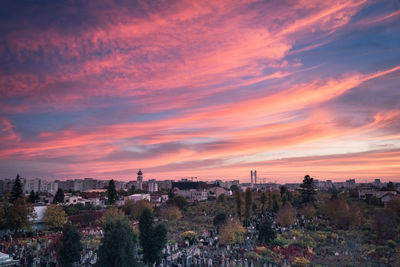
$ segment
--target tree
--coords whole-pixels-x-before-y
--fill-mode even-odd
[[[316,214],[316,210],[312,204],[308,204],[308,205],[302,207],[300,211],[300,214],[304,215],[305,218],[310,219],[314,218],[315,214]]]
[[[387,240],[392,238],[397,235],[396,234],[396,228],[398,225],[395,212],[393,210],[384,208],[386,209],[381,209],[376,212],[375,219],[375,231],[379,240]]]
[[[139,238],[140,244],[143,250],[143,261],[148,264],[151,265],[159,260],[161,256],[161,249],[165,246],[166,242],[167,229],[164,224],[159,224],[155,227],[153,227],[154,218],[152,211],[148,209],[144,209],[140,217],[139,222]]]
[[[136,258],[136,253],[137,235],[132,228],[129,222],[126,218],[116,218],[116,219],[107,221],[103,226],[104,235],[100,246],[98,252],[99,259],[97,265],[101,267],[124,267],[135,266],[137,265]]]
[[[220,237],[220,242],[223,244],[239,244],[243,242],[244,238],[245,229],[241,224],[239,221],[231,221],[221,227],[219,235]]]
[[[280,223],[283,226],[288,226],[294,224],[296,216],[296,212],[288,202],[287,204],[282,207],[279,211],[277,215],[276,222]]]
[[[81,238],[80,234],[72,224],[66,224],[63,229],[62,236],[60,240],[57,244],[57,256],[59,264],[63,267],[72,267],[74,262],[75,263],[80,261],[80,253],[82,249]]]
[[[138,219],[145,208],[146,209],[150,209],[153,213],[153,209],[151,203],[147,200],[143,199],[135,202],[134,200],[129,200],[124,204],[123,209],[124,211],[130,219]]]
[[[213,222],[214,225],[217,229],[217,234],[219,231],[220,226],[221,226],[227,222],[227,215],[223,212],[222,212],[218,214],[214,217]]]
[[[63,209],[62,207],[52,204],[54,205],[47,206],[47,207],[42,220],[44,224],[48,229],[53,230],[57,230],[62,228],[63,226],[67,221],[67,215]]]
[[[245,214],[246,221],[247,223],[250,218],[252,213],[252,205],[253,201],[252,192],[250,188],[247,188],[245,194]]]
[[[269,243],[276,238],[276,232],[273,227],[272,222],[271,220],[267,219],[266,219],[261,223],[259,231],[259,236],[258,238],[259,242],[265,243]]]
[[[236,207],[238,216],[240,221],[242,220],[241,206],[242,202],[241,193],[239,189],[238,189],[234,191]]]
[[[13,187],[11,193],[10,198],[10,202],[12,203],[19,198],[23,198],[24,197],[23,192],[23,186],[18,173],[15,179]]]
[[[278,212],[278,211],[280,207],[277,196],[278,195],[274,194],[272,196],[272,209],[274,212]]]
[[[13,230],[16,232],[19,230],[30,229],[32,225],[32,219],[36,219],[36,214],[31,203],[27,203],[27,201],[23,198],[17,198],[14,202],[8,209],[7,213],[6,214],[7,225],[9,229]]]
[[[33,190],[32,189],[29,195],[29,202],[31,203],[35,203],[36,199],[36,198],[35,194]]]
[[[116,189],[114,180],[112,178],[112,181],[111,179],[107,188],[108,203],[111,205],[115,203],[116,200],[118,200],[118,197]]]
[[[222,203],[224,203],[226,200],[225,194],[220,194],[217,199],[217,202]]]
[[[161,211],[161,217],[166,220],[170,221],[175,222],[181,219],[182,217],[182,213],[180,209],[176,206],[175,205],[171,205],[164,208]]]
[[[0,202],[0,229],[7,229],[7,219],[6,215],[7,211],[7,203],[5,202]]]
[[[169,199],[168,198],[167,204],[174,205],[178,206],[181,210],[184,210],[188,204],[185,198],[181,196],[177,195],[176,195]]]
[[[104,225],[111,222],[115,220],[122,220],[126,219],[126,216],[124,212],[119,209],[115,207],[112,207],[107,210],[106,211],[101,218],[101,221],[103,225]]]
[[[180,239],[183,241],[187,241],[186,240],[190,243],[188,244],[193,244],[195,240],[196,236],[196,233],[193,231],[186,231],[184,232],[180,235]]]
[[[356,207],[349,208],[351,207],[343,200],[341,199],[331,199],[326,201],[324,209],[325,215],[333,221],[335,225],[343,229],[351,228],[357,226],[360,222],[360,210]]]
[[[265,192],[262,192],[261,196],[260,197],[260,201],[262,205],[261,209],[262,213],[264,210],[265,204],[267,200],[267,197]]]
[[[63,203],[64,201],[64,193],[62,189],[60,188],[59,188],[56,193],[55,197],[53,199],[53,203]]]
[[[394,198],[387,203],[387,208],[388,208],[394,211],[397,215],[400,220],[400,198]]]
[[[312,178],[308,175],[306,175],[303,180],[303,182],[300,186],[300,190],[303,204],[304,203],[308,203],[311,202],[312,204],[315,200],[315,197],[316,191],[313,178]]]
[[[267,209],[270,211],[274,210],[273,209],[273,195],[271,191],[269,191],[267,197],[268,195],[268,199],[267,204],[268,204]]]

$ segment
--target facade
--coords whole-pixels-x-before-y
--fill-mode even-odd
[[[196,202],[204,201],[208,199],[208,194],[207,190],[203,189],[197,189],[199,190],[193,189],[190,189],[186,190],[179,190],[175,192],[175,194],[183,197],[189,200],[189,201]]]
[[[58,189],[58,183],[56,182],[51,182],[37,178],[33,179],[27,179],[24,184],[24,191],[30,193],[28,192],[34,191],[35,193],[38,192],[44,192],[49,193],[54,196],[56,193]]]
[[[148,192],[153,193],[153,192],[157,192],[158,190],[158,185],[156,180],[154,179],[150,180],[148,182]]]
[[[127,200],[134,200],[136,202],[142,200],[146,200],[151,201],[151,197],[150,194],[135,194],[131,195],[124,197],[125,202]]]

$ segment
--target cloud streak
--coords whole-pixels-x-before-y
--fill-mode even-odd
[[[131,178],[136,168],[144,168],[152,176],[163,178],[188,175],[209,178],[246,178],[250,167],[273,168],[271,176],[294,180],[308,170],[321,176],[325,170],[327,177],[374,177],[380,173],[392,178],[397,168],[378,159],[366,172],[356,163],[352,166],[336,159],[336,154],[347,157],[346,147],[330,148],[333,152],[324,159],[324,167],[301,169],[300,165],[311,158],[320,159],[321,154],[329,154],[321,144],[346,144],[352,154],[363,153],[362,162],[370,162],[383,145],[389,152],[399,148],[398,126],[399,107],[394,105],[383,108],[363,104],[359,100],[373,97],[384,102],[387,95],[395,95],[398,82],[400,51],[396,49],[399,13],[387,2],[378,4],[362,0],[328,2],[299,0],[295,1],[220,1],[216,3],[185,1],[155,2],[109,1],[96,5],[84,2],[80,5],[51,3],[45,6],[38,3],[21,6],[13,2],[5,3],[11,11],[0,18],[0,56],[4,59],[0,66],[0,164],[3,176],[9,176],[21,169],[50,177],[78,177],[82,176]],[[378,32],[379,37],[375,43],[364,42]],[[368,12],[369,8],[375,10],[371,16]],[[289,166],[293,171],[284,172]]]

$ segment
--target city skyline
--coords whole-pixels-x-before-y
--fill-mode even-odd
[[[136,177],[137,170],[141,168],[146,178],[167,179],[195,176],[202,180],[221,179],[250,179],[250,170],[257,170],[257,180],[270,177],[283,183],[298,182],[307,174],[318,179],[370,181],[376,178],[386,181],[400,182],[400,39],[400,4],[395,1],[348,0],[344,1],[277,1],[220,1],[216,3],[185,1],[157,2],[131,1],[92,3],[81,3],[79,7],[70,5],[60,6],[57,2],[23,4],[13,1],[3,1],[0,22],[0,134],[0,178],[14,178],[17,173],[28,178],[69,179],[92,177],[96,179],[115,178],[127,181]]]

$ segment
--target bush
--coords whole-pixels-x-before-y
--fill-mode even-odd
[[[293,264],[295,266],[305,266],[310,265],[310,260],[307,259],[303,257],[295,257]]]

